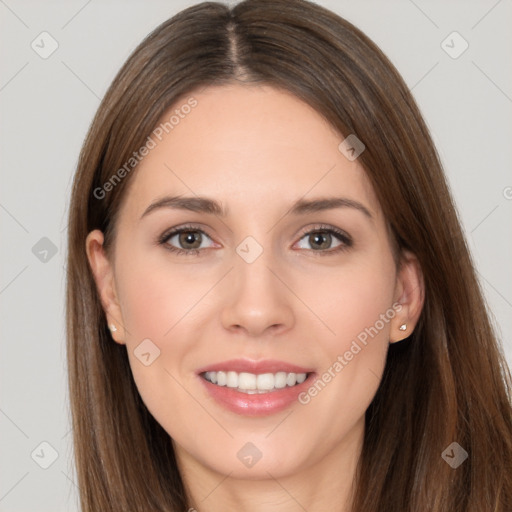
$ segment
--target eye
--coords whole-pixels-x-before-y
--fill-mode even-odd
[[[323,255],[328,254],[336,253],[340,251],[346,250],[353,245],[352,239],[344,232],[333,227],[327,226],[321,226],[303,234],[298,243],[300,249],[304,249],[313,251]]]
[[[210,236],[203,230],[195,226],[190,225],[172,229],[162,234],[158,241],[159,244],[165,246],[166,249],[178,255],[193,256],[204,254],[204,249],[215,247],[214,243]],[[322,226],[317,226],[312,230],[305,232],[297,243],[299,249],[305,249],[320,255],[331,255],[349,249],[353,244],[351,237],[344,232],[331,226]],[[208,240],[211,242],[208,246]]]
[[[211,238],[202,230],[194,226],[185,226],[165,232],[160,238],[158,242],[162,245],[165,245],[167,249],[178,254],[194,255],[198,255],[201,249],[212,247],[215,245],[206,245],[208,238],[211,242]]]

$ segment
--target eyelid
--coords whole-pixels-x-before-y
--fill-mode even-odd
[[[334,226],[327,224],[319,223],[312,226],[310,225],[304,228],[299,232],[300,234],[298,236],[300,240],[304,235],[309,234],[316,232],[326,231],[333,232],[346,239],[352,241],[351,236],[343,230]]]
[[[313,226],[309,226],[301,230],[297,241],[293,245],[299,242],[304,236],[319,232],[325,232],[332,233],[336,239],[337,238],[341,245],[337,247],[321,251],[316,251],[312,249],[305,249],[317,255],[326,255],[339,252],[340,251],[345,250],[353,246],[353,238],[345,231],[331,225],[319,223]]]
[[[213,240],[213,237],[202,227],[198,225],[190,224],[186,224],[167,229],[167,230],[158,237],[158,242],[163,244],[170,238],[175,235],[185,231],[196,231],[206,235]]]
[[[163,248],[177,256],[196,257],[205,255],[205,249],[210,249],[212,248],[185,249],[179,248],[167,243],[173,237],[187,231],[199,232],[208,237],[215,244],[213,237],[209,235],[207,231],[201,227],[191,224],[185,224],[187,225],[177,226],[169,229],[157,238],[157,245],[165,247]]]

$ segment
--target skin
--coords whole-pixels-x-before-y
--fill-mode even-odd
[[[134,378],[146,406],[172,438],[191,505],[200,511],[243,510],[248,511],[349,510],[353,477],[363,441],[364,414],[379,386],[389,344],[402,340],[413,332],[423,304],[423,282],[418,262],[411,253],[403,253],[403,263],[397,270],[383,213],[359,160],[351,162],[337,149],[343,138],[317,112],[291,94],[266,86],[233,84],[208,88],[194,95],[199,104],[139,164],[120,210],[113,254],[104,253],[102,232],[95,230],[87,237],[86,250],[108,320],[117,327],[112,339],[126,346]],[[398,302],[403,307],[306,406],[298,403],[279,413],[257,418],[242,416],[223,408],[206,393],[194,372],[200,367],[234,358],[277,359],[313,369],[320,375],[348,350],[358,335]],[[140,219],[147,206],[164,195],[182,195],[214,198],[229,210],[227,217],[168,208],[156,209]],[[191,223],[204,230],[200,255],[175,255],[156,241],[167,229]],[[372,220],[356,209],[348,207],[298,215],[287,213],[292,203],[301,198],[310,199],[336,195],[358,201],[370,211]],[[345,251],[326,253],[343,244],[334,237],[319,249],[308,234],[321,223],[345,231],[354,241]],[[134,356],[135,348],[147,337],[160,349],[160,356],[148,367]],[[253,263],[247,263],[235,250],[247,236],[252,236],[264,250]],[[261,451],[263,457],[250,469],[240,462],[236,453],[249,441]],[[184,248],[176,235],[168,244]],[[406,322],[406,332],[398,330]]]

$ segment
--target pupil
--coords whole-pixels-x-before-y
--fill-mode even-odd
[[[324,249],[329,247],[330,243],[331,235],[328,233],[323,234],[317,233],[315,233],[311,235],[310,242],[313,247],[316,245],[320,247],[318,248]],[[322,242],[323,239],[323,244]]]
[[[184,232],[180,233],[180,240],[179,240],[181,245],[195,245],[192,247],[185,247],[188,248],[197,248],[201,245],[201,241],[198,232],[189,231],[188,232]],[[196,241],[194,239],[197,237]]]

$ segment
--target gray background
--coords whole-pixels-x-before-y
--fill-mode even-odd
[[[0,0],[1,76],[0,80],[1,132],[1,162],[0,219],[2,232],[0,290],[1,309],[0,512],[78,510],[67,400],[64,333],[64,300],[66,236],[66,215],[71,181],[81,144],[98,104],[114,75],[136,45],[153,28],[194,1],[37,1]],[[368,34],[394,62],[417,98],[441,155],[485,293],[504,343],[508,361],[512,363],[512,266],[509,259],[512,253],[512,122],[512,68],[510,59],[512,8],[511,1],[341,1],[327,0],[319,2],[344,16]],[[38,36],[45,30],[58,42],[58,49],[45,60],[31,48],[32,41],[48,50],[51,42]],[[444,49],[458,53],[464,43],[453,36],[440,45],[455,30],[470,44],[468,50],[454,59]],[[47,470],[39,466],[52,462],[53,450],[40,442],[48,442],[59,455]]]

